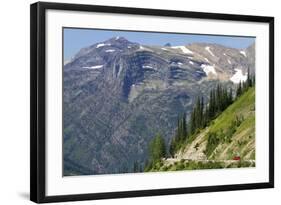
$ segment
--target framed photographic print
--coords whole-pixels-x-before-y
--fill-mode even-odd
[[[161,195],[266,188],[274,188],[274,17],[268,17],[163,10],[39,2],[31,5],[31,166],[30,197],[35,203]]]

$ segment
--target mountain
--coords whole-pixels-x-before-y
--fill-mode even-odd
[[[211,122],[209,126],[201,130],[189,139],[183,147],[176,153],[174,158],[168,158],[157,164],[148,171],[168,171],[190,169],[215,168],[238,167],[250,167],[255,166],[255,87],[251,87],[236,101],[218,116],[215,120]]]
[[[81,50],[69,61],[64,64],[64,93],[63,116],[64,129],[63,133],[64,167],[64,175],[99,174],[105,174],[125,172],[132,172],[135,161],[143,167],[148,155],[147,145],[158,131],[163,135],[168,145],[175,130],[178,116],[185,112],[188,119],[197,96],[204,96],[208,102],[208,93],[219,81],[231,87],[246,79],[247,70],[254,71],[254,49],[239,50],[215,44],[196,43],[184,46],[149,46],[131,42],[122,37],[115,37],[106,41],[94,44]]]

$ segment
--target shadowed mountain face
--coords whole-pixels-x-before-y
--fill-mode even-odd
[[[244,51],[213,44],[193,44],[186,46],[147,46],[130,42],[121,37],[116,37],[80,50],[64,67],[64,134],[63,138],[64,160],[64,175],[103,174],[107,174],[133,171],[133,165],[136,161],[140,166],[144,166],[144,162],[148,157],[148,144],[156,133],[161,133],[168,144],[174,133],[178,116],[184,112],[189,115],[197,96],[204,96],[207,102],[209,90],[215,86],[219,81],[232,86],[245,78],[247,70],[254,71],[254,45]]]

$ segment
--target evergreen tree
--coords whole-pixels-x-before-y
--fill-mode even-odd
[[[240,96],[242,93],[242,87],[241,80],[238,85],[238,87],[236,93],[236,98]]]
[[[178,117],[177,124],[177,128],[175,136],[175,142],[178,142],[180,139],[180,117]]]
[[[162,158],[166,156],[166,149],[165,142],[163,138],[160,134],[157,134],[154,139],[150,142],[149,150],[150,156],[150,160],[154,163],[160,161],[161,159]]]
[[[169,149],[169,153],[173,156],[175,152],[181,143],[183,143],[187,138],[188,134],[187,129],[186,119],[186,115],[185,113],[178,117],[177,128],[175,134],[176,135],[172,138]]]
[[[172,138],[169,149],[169,152],[172,157],[174,157],[174,155],[176,151],[176,145],[175,138]]]
[[[191,114],[189,126],[190,131],[190,135],[191,135],[195,132],[196,126],[196,115],[195,110],[194,108]]]
[[[201,105],[200,99],[198,96],[195,108],[195,132],[196,130],[196,129],[200,127],[200,122],[201,118],[200,120]]]
[[[228,94],[228,105],[232,104],[233,100],[233,94],[232,87],[231,87]]]
[[[210,121],[213,117],[215,112],[215,106],[214,93],[212,89],[210,92],[210,99],[208,109],[209,113],[208,111],[208,118]]]
[[[209,121],[210,121],[209,114],[209,105],[206,105],[206,107],[204,111],[204,122],[203,127],[206,127]]]
[[[182,125],[181,135],[181,139],[182,141],[186,139],[187,137],[187,133],[186,118],[186,114],[184,113],[182,117],[181,123]]]
[[[252,87],[252,80],[249,67],[248,66],[247,73],[247,87]]]
[[[200,120],[201,118],[200,123],[200,128],[203,128],[205,123],[204,114],[204,99],[205,98],[201,97],[200,106]]]

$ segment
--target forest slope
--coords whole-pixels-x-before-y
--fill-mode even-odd
[[[250,167],[255,166],[255,87],[251,87],[244,93],[232,104],[215,119],[204,129],[200,130],[188,139],[179,151],[175,154],[173,158],[167,158],[154,165],[150,171],[160,171],[192,169],[217,168],[238,167]]]

